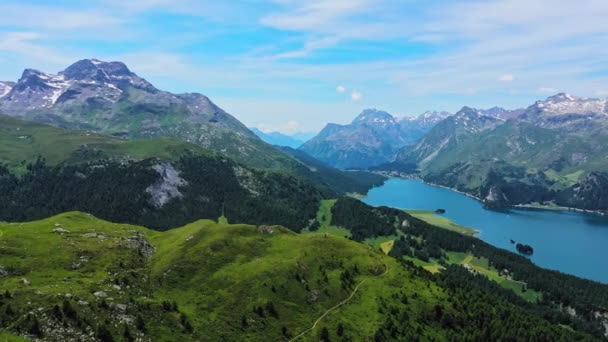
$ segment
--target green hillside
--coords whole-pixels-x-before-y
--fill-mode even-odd
[[[247,341],[289,340],[297,336],[306,341],[330,340],[390,339],[391,334],[401,340],[414,338],[445,341],[465,338],[478,329],[480,334],[512,336],[544,336],[552,340],[592,339],[587,335],[580,335],[546,322],[498,298],[491,299],[496,313],[486,312],[486,321],[499,320],[501,315],[508,314],[515,318],[504,329],[472,328],[477,310],[461,312],[458,305],[469,305],[465,296],[454,297],[446,284],[415,268],[349,239],[323,234],[299,235],[279,226],[228,225],[204,220],[165,232],[155,232],[142,227],[110,223],[80,212],[70,212],[36,222],[0,224],[0,287],[5,290],[0,301],[0,320],[2,328],[13,334],[55,340],[79,337],[107,341],[198,341],[202,340]]]
[[[519,204],[556,205],[594,210],[608,210],[608,201],[599,189],[605,189],[608,167],[605,157],[608,153],[606,145],[597,142],[602,139],[597,136],[587,137],[544,128],[520,121],[510,120],[493,128],[480,131],[467,131],[455,123],[443,123],[434,127],[419,145],[404,149],[395,163],[385,166],[385,170],[395,170],[412,173],[412,165],[417,165],[417,174],[426,181],[458,189],[485,200],[489,206],[496,207]]]
[[[24,172],[26,163],[34,160],[41,155],[49,164],[54,165],[69,162],[79,162],[107,158],[144,159],[152,157],[167,160],[175,160],[186,152],[190,152],[201,155],[211,155],[211,152],[197,145],[170,139],[144,140],[128,140],[92,132],[66,129],[18,119],[0,114],[0,161],[11,169]]]
[[[0,162],[15,172],[24,173],[28,163],[42,156],[49,165],[72,164],[104,159],[135,160],[154,158],[166,161],[175,161],[185,154],[208,157],[223,155],[194,144],[179,140],[167,138],[129,140],[88,131],[65,129],[18,119],[0,114]],[[312,184],[329,194],[343,194],[351,192],[366,193],[368,189],[383,182],[384,177],[364,172],[343,172],[324,165],[310,157],[304,158],[298,155],[291,156],[269,145],[270,155],[260,154],[274,160],[277,165],[263,167],[263,169],[294,176]],[[226,156],[232,158],[233,154],[225,151]]]

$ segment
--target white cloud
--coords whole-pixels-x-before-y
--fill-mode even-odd
[[[360,101],[362,99],[363,95],[361,92],[354,90],[351,94],[351,99],[354,101]]]
[[[501,82],[510,82],[514,81],[515,78],[514,77],[512,74],[505,74],[503,75],[502,75],[497,79]]]
[[[344,86],[340,85],[336,87],[336,91],[339,93],[343,93],[347,90],[346,89]]]
[[[558,90],[554,88],[550,87],[540,87],[538,90],[539,93],[544,94],[554,94],[558,92]]]
[[[35,29],[59,31],[63,31],[89,29],[107,29],[112,26],[118,25],[124,22],[119,15],[115,14],[111,15],[100,10],[80,9],[65,9],[40,5],[30,5],[5,3],[0,6],[0,12],[2,15],[0,18],[0,26],[25,28],[29,30]]]

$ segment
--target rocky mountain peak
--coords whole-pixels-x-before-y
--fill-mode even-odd
[[[430,129],[433,126],[451,115],[451,113],[443,111],[427,111],[419,115],[411,117],[407,117],[402,120],[402,123],[414,123],[420,128],[424,130]]]
[[[483,114],[492,116],[496,116],[498,117],[507,112],[509,111],[499,106],[495,106],[490,108],[482,110],[481,111]]]
[[[476,109],[471,107],[465,106],[463,108],[454,115],[457,117],[474,116],[478,116],[482,115],[482,113]]]
[[[86,80],[92,80],[102,82],[108,82],[109,80],[108,75],[96,65],[93,61],[88,59],[84,59],[77,62],[71,65],[62,72],[66,79],[79,80],[79,81]]]
[[[589,98],[582,98],[564,93],[560,93],[549,97],[543,101],[538,101],[527,110],[529,119],[533,113],[540,113],[556,115],[573,114],[608,114],[607,99]]]
[[[373,109],[366,109],[355,118],[352,123],[357,124],[387,125],[396,125],[396,119],[392,115],[387,112],[381,110]]]
[[[96,59],[83,59],[71,65],[59,74],[66,76],[65,79],[81,81],[89,81],[101,83],[114,83],[118,80],[132,79],[137,81],[130,83],[136,83],[143,80],[129,70],[129,69],[124,63],[115,61],[111,62],[107,62]]]
[[[28,68],[23,71],[22,75],[18,81],[18,83],[26,81],[33,78],[41,78],[46,76],[47,75],[38,70]]]
[[[571,101],[575,101],[579,100],[579,98],[566,93],[558,93],[558,94],[548,97],[544,102],[556,103],[563,102]]]

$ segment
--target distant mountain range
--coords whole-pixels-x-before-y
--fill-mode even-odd
[[[441,112],[428,112],[414,118],[399,120],[387,112],[375,109],[366,109],[347,125],[329,124],[316,136],[300,147],[301,150],[322,161],[335,167],[347,169],[352,168],[364,168],[392,161],[397,153],[401,148],[417,141],[434,125],[449,115],[449,113]]]
[[[420,176],[427,181],[455,188],[484,199],[489,206],[498,206],[535,203],[565,206],[594,210],[608,210],[608,157],[608,111],[606,99],[580,98],[562,93],[537,102],[527,108],[513,111],[499,110],[482,111],[466,107],[453,116],[447,118],[430,130],[418,143],[404,148],[398,153],[394,163],[385,164],[381,169],[411,173],[415,168]]]
[[[267,143],[277,146],[288,147],[293,148],[297,148],[316,135],[313,133],[300,133],[292,135],[289,135],[278,132],[264,132],[259,129],[254,127],[249,129],[254,133],[261,139]]]

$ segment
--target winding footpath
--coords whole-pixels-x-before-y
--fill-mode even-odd
[[[324,312],[314,323],[311,327],[288,341],[290,342],[295,341],[309,332],[315,329],[319,322],[330,313],[335,310],[347,303],[351,300],[358,290],[360,286],[364,284],[369,278],[366,278],[358,284],[348,298],[347,298],[333,307]],[[387,264],[385,264],[385,272],[379,276],[384,276],[389,272],[389,268]]]

